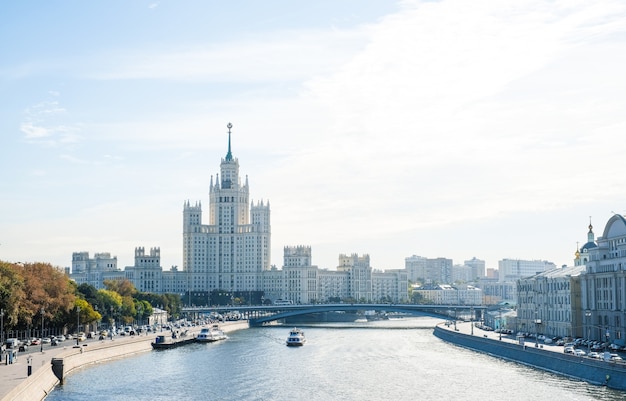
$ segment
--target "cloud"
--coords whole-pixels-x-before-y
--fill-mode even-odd
[[[39,126],[35,126],[34,124],[29,122],[21,123],[20,129],[24,134],[26,139],[34,139],[50,137],[52,135],[51,131],[47,128]]]
[[[355,44],[363,43],[364,39],[362,32],[332,31],[283,31],[249,37],[235,42],[188,45],[182,51],[180,45],[169,50],[144,48],[103,55],[99,59],[108,60],[98,66],[94,66],[89,76],[94,79],[115,80],[152,79],[197,82],[248,82],[279,81],[283,82],[303,79],[309,76],[331,71],[333,67],[346,60],[354,50]]]

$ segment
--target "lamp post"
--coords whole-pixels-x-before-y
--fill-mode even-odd
[[[475,334],[473,332],[474,322],[473,324],[474,316],[473,306],[471,306],[470,311],[470,315],[471,331],[471,335]]]
[[[538,312],[539,311],[535,310],[535,347],[538,348],[538,324],[539,326]]]
[[[605,353],[608,347],[609,347],[610,335],[608,326],[607,326],[605,335],[606,337],[606,344],[607,344],[605,348]]]
[[[40,348],[40,352],[44,353],[43,352],[43,345],[44,327],[44,311],[45,313],[44,307],[41,307],[41,329]]]
[[[79,346],[79,336],[80,318],[80,308],[81,307],[77,306],[77,332],[76,341],[76,345]]]
[[[4,330],[3,325],[4,309],[0,309],[0,331],[1,343],[4,344]]]
[[[588,349],[587,353],[589,354],[591,342],[590,339],[590,328],[591,328],[589,323],[591,315],[591,311],[586,309],[585,314],[587,326],[587,335]]]
[[[502,339],[502,310],[500,307],[499,312],[499,325],[498,323],[499,329],[499,341],[503,340]]]
[[[99,334],[99,330],[98,328],[99,324],[99,320],[96,320],[96,333]],[[98,311],[98,306],[96,305],[94,305],[94,308],[97,313]]]

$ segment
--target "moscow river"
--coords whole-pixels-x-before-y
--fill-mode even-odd
[[[361,323],[328,323],[302,326],[308,341],[303,347],[286,347],[285,342],[290,326],[278,326],[248,329],[230,333],[230,339],[218,343],[194,344],[170,350],[154,351],[95,365],[78,371],[66,377],[65,384],[57,388],[47,397],[46,401],[185,400],[304,400],[309,401],[352,400],[516,400],[624,400],[626,393],[588,384],[498,359],[448,344],[434,337],[432,333],[434,325],[442,320],[428,317]]]

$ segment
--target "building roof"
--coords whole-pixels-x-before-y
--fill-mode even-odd
[[[557,268],[548,270],[537,274],[533,277],[557,278],[570,276],[571,277],[578,276],[586,271],[586,265],[580,265],[578,266],[573,266]]]

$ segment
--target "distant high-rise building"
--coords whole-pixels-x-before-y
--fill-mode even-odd
[[[471,267],[471,276],[472,280],[476,280],[476,279],[485,277],[485,261],[473,257],[473,258],[464,262],[465,265]]]
[[[547,261],[535,260],[532,261],[515,259],[503,259],[498,262],[499,280],[502,281],[514,281],[523,278],[529,277],[547,270],[556,268],[555,264]]]
[[[74,252],[72,255],[72,272],[70,276],[78,285],[85,284],[91,285],[97,289],[104,289],[104,280],[120,280],[125,278],[125,273],[117,268],[117,257],[107,252],[95,253],[93,258],[90,258],[88,252]]]
[[[209,224],[202,224],[202,208],[200,202],[193,204],[185,201],[183,213],[183,270],[188,276],[189,291],[221,289],[228,291],[253,291],[262,287],[261,272],[270,270],[271,242],[270,213],[270,202],[250,202],[247,176],[243,184],[239,178],[239,160],[233,157],[231,150],[231,124],[228,124],[228,150],[225,158],[221,159],[220,172],[214,182],[212,176],[209,191]]]
[[[442,258],[437,258],[431,259],[415,255],[405,258],[405,267],[408,272],[408,279],[413,282],[434,283],[444,283],[449,284],[454,282],[452,273],[453,263],[452,259]]]

